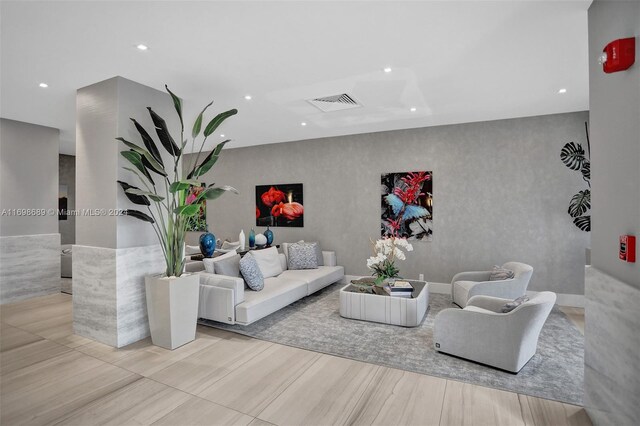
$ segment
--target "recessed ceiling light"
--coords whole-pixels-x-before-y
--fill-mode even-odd
[[[308,124],[305,122],[301,122],[301,124],[300,122],[301,126],[305,126]]]
[[[568,91],[567,90],[566,88],[562,88],[558,90],[558,94],[564,94]]]
[[[43,88],[47,88],[48,86],[48,84],[47,84],[43,82],[44,83],[40,83],[39,86],[39,87]]]
[[[415,112],[417,109],[414,107],[410,108],[411,113],[412,112]]]
[[[223,138],[226,136],[224,134],[220,134],[220,137]]]
[[[245,95],[244,98],[246,100],[251,100],[252,98],[252,96],[250,95]]]
[[[389,73],[393,70],[389,67],[386,67],[382,70],[386,73]]]
[[[139,44],[135,47],[138,49],[142,51],[144,51],[148,50],[148,46],[144,44]]]

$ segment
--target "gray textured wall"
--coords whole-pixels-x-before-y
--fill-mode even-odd
[[[592,264],[598,269],[640,289],[640,262],[626,263],[618,259],[618,237],[627,233],[640,237],[640,38],[640,1],[618,2],[599,1],[593,3],[589,10],[589,75],[592,159],[592,227],[593,231]],[[626,71],[609,74],[604,73],[597,59],[604,46],[613,40],[636,35],[636,63]]]
[[[4,209],[58,209],[58,174],[59,130],[52,128],[0,118],[0,211]],[[1,216],[0,221],[0,236],[47,234],[58,233],[58,215],[45,214],[44,216]]]
[[[135,117],[156,140],[166,168],[171,171],[172,157],[157,140],[152,122],[146,109],[148,105],[165,119],[175,140],[179,141],[179,123],[169,94],[154,89],[120,77],[115,77],[78,90],[77,97],[76,186],[77,209],[121,209],[132,208],[144,211],[143,206],[136,206],[129,202],[116,181],[123,180],[145,190],[133,173],[123,170],[123,166],[132,167],[118,152],[128,149],[114,139],[118,136],[142,146],[139,135],[128,117]],[[76,242],[80,245],[113,248],[126,248],[157,244],[158,240],[150,224],[125,216],[77,216],[76,221]],[[151,173],[154,180],[160,184],[160,176]]]
[[[552,290],[560,293],[583,294],[585,249],[589,243],[589,234],[575,228],[566,212],[569,200],[584,184],[579,174],[567,169],[559,159],[560,148],[568,141],[584,142],[584,123],[588,118],[588,112],[566,114],[346,136],[225,150],[220,161],[203,179],[208,183],[235,185],[241,195],[226,195],[208,205],[207,217],[209,228],[216,236],[236,240],[241,227],[248,236],[249,228],[255,227],[255,185],[262,184],[303,182],[304,188],[305,228],[273,228],[276,242],[301,240],[319,240],[323,248],[335,250],[347,274],[369,274],[364,262],[370,253],[369,239],[379,237],[380,203],[380,173],[431,169],[434,174],[434,234],[432,242],[415,242],[415,251],[400,266],[403,277],[416,277],[423,272],[426,279],[435,282],[449,282],[454,274],[461,271],[483,269],[511,260],[519,260],[533,265],[535,269],[530,290]]]
[[[61,154],[59,157],[59,185],[67,185],[68,204],[67,207],[70,211],[75,209],[75,156]],[[67,220],[60,220],[58,221],[61,244],[75,244],[75,215],[68,215]]]

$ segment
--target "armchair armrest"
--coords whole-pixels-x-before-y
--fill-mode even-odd
[[[452,284],[457,281],[473,281],[477,282],[488,281],[491,275],[491,271],[472,271],[468,272],[462,272],[455,275],[454,276],[451,281]]]
[[[325,266],[337,266],[337,260],[336,255],[334,251],[322,251],[323,258],[323,262]]]
[[[233,291],[234,297],[235,305],[244,302],[244,293],[245,283],[242,278],[209,273],[205,272],[199,273],[200,279],[200,284],[206,286],[212,286],[220,288],[225,288]]]
[[[477,295],[470,298],[467,303],[467,306],[474,306],[485,309],[489,310],[496,313],[501,313],[501,308],[507,303],[513,301],[510,299],[506,299],[488,296],[482,295]]]

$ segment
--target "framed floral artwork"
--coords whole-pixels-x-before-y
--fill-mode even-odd
[[[207,231],[206,212],[206,199],[203,198],[199,203],[200,207],[198,211],[195,215],[188,218],[187,230],[190,231],[202,232]],[[200,186],[191,186],[187,195],[186,203],[189,204],[193,203],[201,192],[207,187],[204,183]]]
[[[429,171],[420,171],[416,172],[386,173],[381,176],[381,237],[394,236],[414,241],[431,241],[433,233],[433,173]]]
[[[303,183],[297,183],[295,184],[262,185],[256,186],[256,226],[293,227],[304,227]]]

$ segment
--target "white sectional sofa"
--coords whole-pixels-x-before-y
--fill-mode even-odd
[[[284,272],[277,276],[264,279],[264,289],[260,291],[254,291],[246,287],[243,278],[200,272],[200,289],[199,318],[233,324],[248,325],[296,301],[344,278],[344,268],[337,265],[335,252],[323,251],[322,254],[324,266],[320,266],[316,269],[296,270],[287,270],[287,260],[284,254],[278,254]]]

